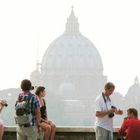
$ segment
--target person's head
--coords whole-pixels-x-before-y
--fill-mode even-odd
[[[38,86],[35,92],[36,95],[39,96],[43,96],[44,98],[45,94],[45,87],[42,86]]]
[[[107,96],[109,96],[114,92],[115,86],[113,83],[109,82],[107,82],[104,87],[104,94]]]
[[[28,91],[33,89],[34,87],[32,85],[30,80],[26,79],[25,79],[21,81],[21,85],[20,86],[23,91]]]
[[[138,118],[138,113],[136,109],[134,108],[129,108],[127,111],[127,117],[130,118]]]

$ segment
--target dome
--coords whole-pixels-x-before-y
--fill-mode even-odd
[[[129,88],[127,93],[125,97],[125,99],[126,105],[132,107],[133,106],[138,107],[140,105],[139,101],[140,93],[140,86],[138,78],[136,77],[133,85]]]
[[[68,19],[67,20],[65,32],[59,37],[53,41],[47,49],[43,57],[41,65],[41,84],[48,87],[48,91],[50,92],[52,96],[54,95],[58,95],[60,92],[60,88],[62,84],[64,84],[71,83],[76,90],[76,95],[71,93],[71,97],[74,95],[76,99],[77,95],[80,99],[86,98],[85,97],[89,98],[91,95],[93,99],[100,91],[101,93],[102,88],[106,81],[106,76],[103,75],[103,66],[102,61],[100,55],[98,51],[92,42],[80,33],[78,20],[75,16],[73,9],[72,9],[71,13]]]
[[[72,116],[78,120],[83,120],[80,122],[82,126],[88,119],[90,125],[93,120],[92,116],[91,118],[91,113],[94,107],[93,102],[98,94],[102,92],[102,89],[107,80],[107,77],[103,75],[103,66],[102,61],[100,55],[98,51],[92,42],[80,33],[78,19],[76,18],[72,9],[70,16],[67,20],[65,32],[59,37],[53,41],[47,49],[43,57],[41,65],[41,76],[40,80],[42,85],[46,87],[48,95],[47,98],[48,101],[52,102],[52,105],[48,104],[48,106],[51,108],[49,109],[56,113],[51,115],[55,117],[59,115],[61,111],[54,110],[59,105],[64,114],[65,119],[63,119],[60,121],[69,120],[73,120]],[[71,109],[74,105],[78,106],[78,109],[75,109],[75,112],[72,111],[69,115]],[[85,110],[86,105],[88,108],[88,110]],[[59,122],[60,120],[55,120]]]
[[[140,84],[139,84],[139,81],[137,77],[135,78],[134,83],[128,90],[127,94],[126,94],[126,97],[130,97],[130,98],[135,96],[139,96],[140,95]],[[132,96],[130,97],[130,96]]]
[[[43,58],[41,68],[42,73],[44,72],[45,74],[46,69],[51,70],[64,70],[68,71],[71,70],[72,67],[73,71],[78,70],[83,70],[88,69],[94,73],[99,75],[102,74],[103,70],[103,66],[101,58],[99,53],[95,46],[94,46],[92,42],[82,35],[79,31],[79,25],[77,19],[74,14],[73,9],[72,9],[71,13],[68,19],[67,18],[66,28],[65,32],[59,37],[52,42],[46,51]]]
[[[33,86],[38,86],[40,83],[40,76],[41,74],[39,70],[39,63],[37,61],[36,65],[36,69],[30,74],[30,79],[32,83]]]
[[[71,83],[63,83],[59,86],[58,90],[58,94],[60,94],[61,95],[63,99],[68,99],[66,98],[70,99],[71,98],[72,100],[72,96],[73,98],[76,93],[76,87]]]
[[[37,70],[35,70],[31,72],[30,77],[39,77],[40,76],[40,72]]]

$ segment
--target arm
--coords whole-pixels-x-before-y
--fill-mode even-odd
[[[40,125],[41,119],[40,106],[40,104],[38,98],[37,99],[34,95],[34,99],[35,111],[35,115],[38,127]]]
[[[118,132],[119,136],[125,136],[126,134],[127,126],[127,122],[128,124],[127,120],[124,120],[124,121],[121,127]]]
[[[105,103],[105,102],[102,97],[103,96],[99,96],[99,98],[96,98],[95,103],[95,113],[96,117],[103,117],[111,113],[114,113],[115,111],[115,109],[114,108],[108,109],[108,108]]]
[[[0,112],[3,110],[4,106],[8,106],[7,102],[4,100],[0,100]]]
[[[47,111],[46,102],[44,98],[43,99],[44,105],[46,108],[45,112],[46,114],[45,122],[48,122],[48,118]]]
[[[48,121],[47,109],[46,107],[46,120]]]
[[[95,101],[95,113],[96,117],[103,117],[108,114],[110,113],[107,111],[103,111],[102,105],[99,99],[98,99],[96,100]]]
[[[40,125],[41,120],[40,107],[37,107],[35,110],[35,115],[37,123],[37,125]]]
[[[115,109],[113,108],[110,109],[106,111],[96,111],[96,117],[103,117],[111,113],[114,113],[115,111]]]
[[[1,112],[4,106],[0,103],[0,112]]]
[[[104,117],[104,116],[109,114],[109,111],[103,111],[105,112],[101,111],[96,111],[96,117]]]

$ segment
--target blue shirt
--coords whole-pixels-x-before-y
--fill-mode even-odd
[[[36,125],[36,121],[35,112],[35,108],[36,110],[39,106],[40,108],[40,104],[38,99],[37,96],[36,96],[33,94],[29,92],[22,92],[24,93],[20,93],[18,97],[19,102],[21,100],[30,99],[31,107],[32,120],[32,124],[33,126]]]

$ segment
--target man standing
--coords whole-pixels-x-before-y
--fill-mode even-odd
[[[125,136],[126,134],[126,140],[139,140],[140,138],[140,120],[138,118],[138,113],[136,109],[134,108],[129,108],[127,111],[127,116],[124,120],[123,125],[122,123],[121,129],[120,127],[118,134],[119,132],[119,136]]]
[[[33,94],[29,91],[33,89],[33,88],[30,81],[31,80],[25,79],[21,81],[21,85],[22,93],[20,93],[17,100],[15,105],[16,115],[15,119],[17,124],[18,124],[17,131],[17,140],[37,140],[38,132],[38,128],[40,124],[41,119],[40,110],[40,106],[38,98]]]
[[[123,115],[123,111],[119,109],[119,110],[115,107],[111,100],[110,95],[113,94],[115,87],[115,85],[113,83],[109,82],[107,83],[106,83],[104,87],[104,91],[96,98],[95,105],[96,122],[95,123],[96,129],[95,127],[96,131],[96,140],[113,140],[113,121],[114,113],[117,114]]]

